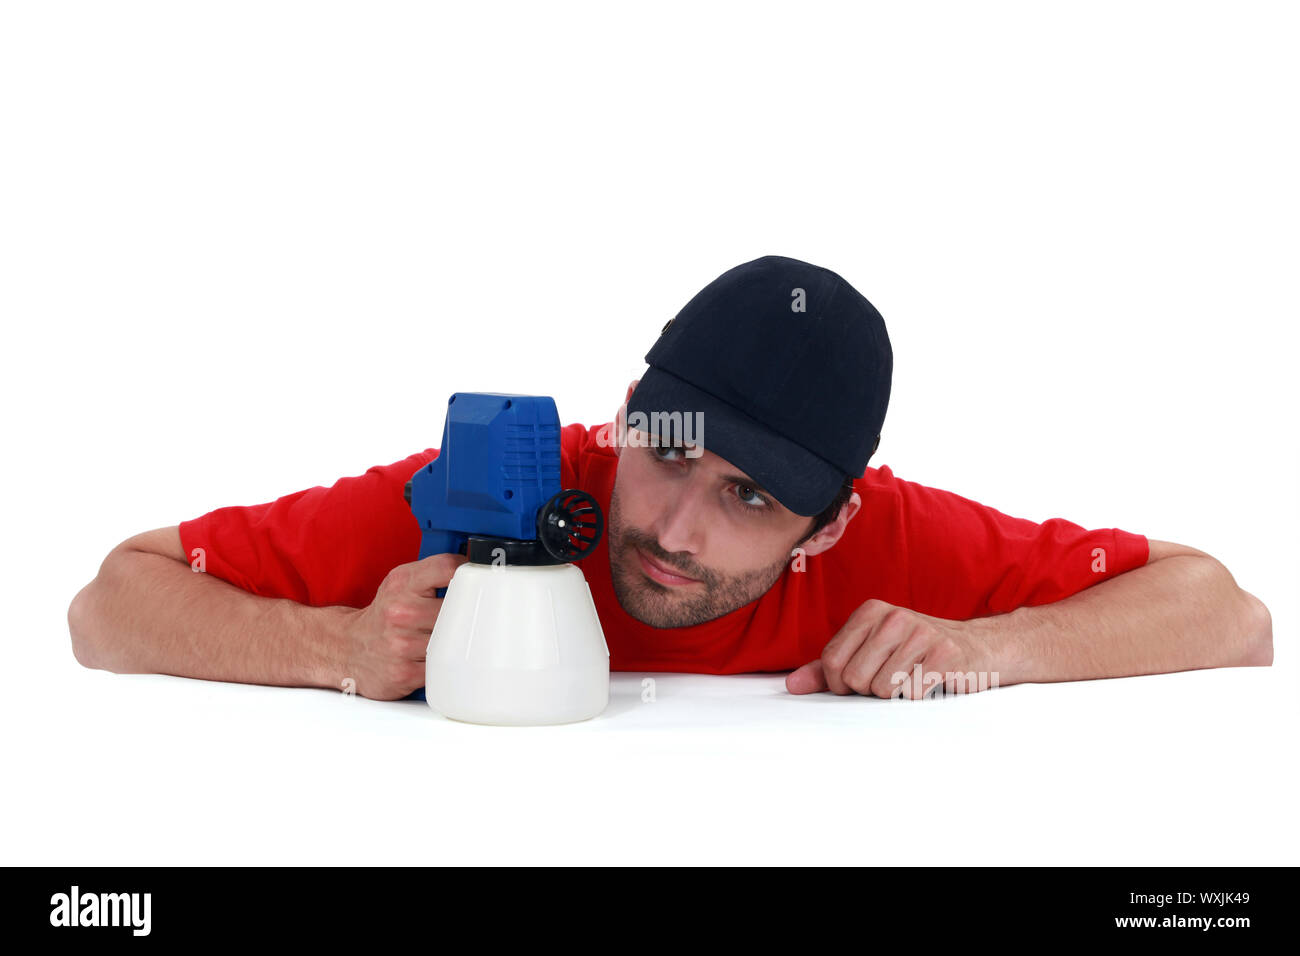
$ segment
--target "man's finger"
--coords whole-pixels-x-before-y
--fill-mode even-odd
[[[840,650],[852,646],[854,651],[846,656],[842,653],[829,660],[825,650],[823,654],[824,669],[830,689],[836,693],[870,693],[870,685],[882,665],[909,634],[908,618],[890,606],[867,619],[871,621],[854,644],[845,644]]]
[[[792,694],[805,694],[821,692],[826,690],[828,686],[823,673],[822,662],[818,659],[805,664],[787,675],[786,682],[787,691]]]
[[[445,553],[432,555],[413,563],[412,568],[411,587],[414,592],[433,597],[436,589],[447,587],[457,568],[468,561],[467,555]]]
[[[911,689],[913,683],[914,666],[923,659],[930,646],[932,638],[922,630],[914,630],[906,640],[900,642],[889,656],[879,667],[871,681],[871,692],[876,696],[889,698],[894,696],[911,697],[919,695],[919,687],[915,695]],[[903,681],[904,688],[901,693],[896,692],[898,685],[894,680],[894,676],[901,673],[905,675]]]
[[[854,692],[842,680],[841,673],[877,625],[883,612],[883,606],[877,607],[871,602],[867,602],[856,610],[846,623],[824,647],[821,655],[822,673],[828,690],[838,695],[846,695]]]
[[[424,661],[431,636],[431,630],[413,628],[402,631],[397,637],[397,646],[398,652],[403,659],[414,661]]]

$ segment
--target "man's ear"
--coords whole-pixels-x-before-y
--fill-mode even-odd
[[[855,490],[841,509],[837,518],[819,531],[811,538],[799,545],[807,556],[812,556],[828,550],[838,541],[861,506],[861,497]]]
[[[617,440],[617,436],[626,434],[627,405],[636,387],[639,383],[639,379],[635,379],[629,384],[624,401],[616,413],[614,424],[615,432],[614,445],[616,456],[621,456],[621,443]]]

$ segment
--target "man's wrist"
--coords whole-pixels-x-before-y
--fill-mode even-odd
[[[302,685],[344,691],[347,687],[350,636],[349,627],[358,609],[343,606],[328,606],[315,608],[304,608],[300,623],[304,630],[302,645],[307,651],[300,660],[301,670],[296,676]]]
[[[1021,607],[1006,613],[971,619],[966,622],[981,670],[997,674],[998,686],[1007,686],[1033,679],[1027,658],[1027,637],[1031,623],[1028,612],[1033,609]]]

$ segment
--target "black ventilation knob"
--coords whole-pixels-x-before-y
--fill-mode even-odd
[[[603,514],[596,500],[588,493],[574,489],[558,492],[539,510],[537,520],[538,538],[547,552],[560,561],[567,562],[579,560],[589,554],[599,544],[604,528]]]

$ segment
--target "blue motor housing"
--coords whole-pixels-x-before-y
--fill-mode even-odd
[[[540,507],[561,490],[560,422],[555,403],[550,397],[489,393],[457,392],[450,397],[438,457],[415,473],[409,484],[408,500],[422,532],[419,559],[441,553],[464,553],[469,535],[528,540],[537,538],[536,521]]]

